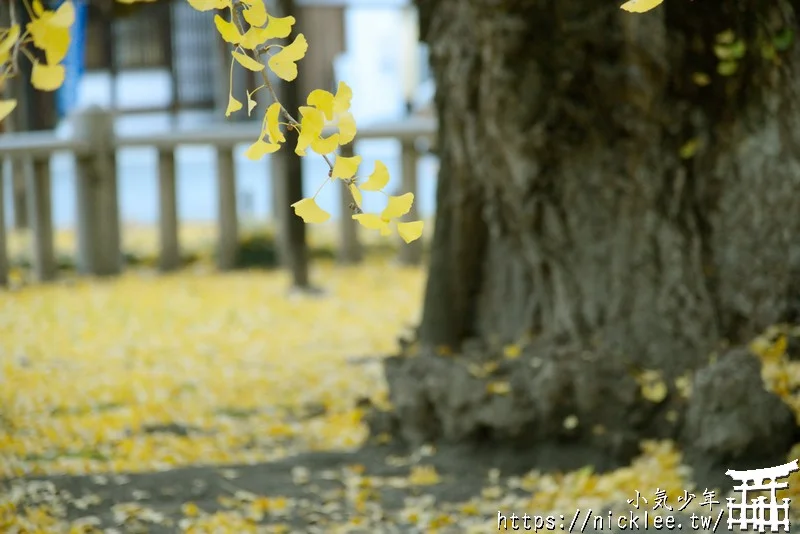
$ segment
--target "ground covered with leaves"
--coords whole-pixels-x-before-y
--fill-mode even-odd
[[[519,472],[525,453],[424,449],[410,452],[370,441],[362,418],[366,404],[386,405],[387,394],[380,359],[397,351],[397,336],[418,320],[424,277],[422,270],[397,267],[389,260],[372,260],[359,267],[346,268],[320,263],[312,275],[325,291],[320,295],[290,294],[287,275],[280,271],[215,274],[202,265],[169,277],[138,270],[115,280],[67,280],[53,285],[25,287],[0,295],[0,532],[496,532],[498,513],[553,515],[566,529],[577,509],[630,512],[637,491],[647,498],[650,511],[656,490],[664,490],[676,512],[689,492],[696,496],[683,511],[716,518],[721,505],[702,506],[704,488],[695,487],[673,443],[643,443],[642,455],[630,466],[601,474],[589,467],[568,473]],[[765,379],[792,403],[800,371],[785,356],[785,338],[773,332],[754,347],[766,358]],[[791,481],[789,492],[800,490],[800,479]],[[724,506],[725,490],[715,496]]]

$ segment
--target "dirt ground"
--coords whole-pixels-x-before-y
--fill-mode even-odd
[[[512,509],[527,493],[510,489],[509,480],[542,462],[563,464],[571,457],[580,464],[588,460],[580,451],[540,451],[534,452],[453,448],[440,450],[428,455],[410,455],[394,446],[370,446],[355,452],[303,454],[272,463],[219,467],[191,467],[151,473],[122,475],[59,476],[4,482],[5,489],[26,487],[29,510],[42,503],[61,510],[59,515],[80,532],[75,525],[90,524],[99,529],[84,532],[132,533],[213,532],[349,532],[353,533],[492,532],[507,530],[497,526],[498,498],[510,504],[504,514],[536,514],[535,510]],[[436,483],[398,484],[391,481],[413,478],[414,465],[432,466],[438,476]],[[565,510],[565,520],[556,519],[555,527],[538,530],[569,531],[569,521],[575,510]],[[676,528],[692,530],[689,514],[677,514]],[[586,527],[574,526],[575,532],[610,532],[611,528],[594,529],[590,521]],[[421,526],[417,515],[441,515]],[[494,501],[493,508],[481,508],[480,501]],[[520,521],[518,531],[534,530],[532,523],[527,530]],[[501,496],[490,488],[503,488]],[[611,509],[625,503],[609,503]]]

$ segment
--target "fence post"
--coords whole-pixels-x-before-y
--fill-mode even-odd
[[[280,265],[286,267],[290,265],[289,257],[290,253],[288,239],[288,232],[286,222],[289,216],[294,216],[291,212],[292,208],[286,203],[286,194],[285,190],[288,171],[286,155],[278,153],[267,156],[270,167],[270,184],[271,188],[274,238],[278,252],[278,258]]]
[[[8,284],[8,272],[9,268],[8,259],[6,233],[5,214],[4,212],[5,172],[0,172],[0,288]],[[5,171],[6,167],[5,163],[8,163],[8,167],[11,172],[11,161],[3,162],[1,171]]]
[[[341,214],[339,223],[340,225],[340,244],[338,254],[339,262],[343,264],[355,264],[360,262],[363,257],[363,251],[358,236],[358,223],[352,219],[352,215],[353,211],[350,206],[353,200],[347,188],[342,184],[336,184],[339,189]],[[354,141],[341,147],[341,155],[344,157],[354,157]]]
[[[87,143],[92,149],[88,154],[79,154],[77,158],[76,174],[78,229],[78,271],[84,274],[99,275],[116,275],[121,271],[122,261],[120,230],[120,219],[118,199],[113,117],[111,113],[97,106],[92,106],[77,113],[71,118],[75,137]]]
[[[217,256],[218,268],[223,271],[232,269],[235,265],[238,246],[238,221],[236,201],[236,186],[233,153],[233,147],[227,146],[217,148],[217,156],[218,208],[218,239]]]
[[[180,253],[178,233],[177,199],[176,188],[176,172],[174,148],[158,150],[158,176],[159,218],[159,237],[160,244],[159,267],[161,271],[166,272],[178,268],[180,264]]]
[[[29,160],[17,157],[15,158],[10,158],[11,186],[11,193],[13,217],[13,225],[18,230],[29,228],[28,221],[27,206],[25,196],[25,178],[26,174],[31,172]]]
[[[50,155],[35,158],[33,162],[33,172],[28,175],[26,196],[28,203],[27,207],[32,235],[32,259],[34,279],[41,282],[53,280],[56,274],[56,268],[53,244],[53,233],[51,199]]]
[[[408,214],[401,218],[402,221],[418,220],[418,213],[417,204],[418,200],[417,189],[417,171],[418,155],[415,144],[413,140],[403,140],[401,146],[401,193],[404,194],[410,192],[414,194],[414,201]],[[422,254],[422,241],[420,239],[408,244],[401,240],[398,259],[401,264],[408,265],[417,265],[421,262]]]

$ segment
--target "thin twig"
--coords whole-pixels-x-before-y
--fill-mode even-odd
[[[266,64],[260,57],[267,52],[257,50],[244,50],[245,54],[266,66],[260,72],[264,86],[266,86],[274,102],[279,104],[284,115],[289,123],[295,128],[299,126],[300,122],[292,116],[286,108],[281,103],[267,73]],[[243,29],[244,25],[243,16],[238,8],[240,4],[239,0],[235,0],[231,8],[233,21],[241,34],[245,33]],[[351,207],[351,211],[355,214],[363,213],[352,190],[348,187],[349,182],[342,179],[342,186],[346,192],[350,195],[353,201]],[[331,174],[334,166],[327,154],[320,154],[328,166]]]
[[[11,59],[11,76],[15,75],[19,72],[17,60],[20,45],[22,38],[21,34],[20,36],[14,44]],[[17,23],[16,8],[16,1],[12,0],[9,3],[9,12],[10,24],[9,28],[13,27]]]

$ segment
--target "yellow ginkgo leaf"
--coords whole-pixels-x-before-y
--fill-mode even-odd
[[[344,81],[340,81],[338,85],[336,94],[334,100],[334,107],[333,111],[335,115],[348,111],[350,107],[352,98],[352,90]]]
[[[369,176],[367,181],[360,185],[360,188],[365,191],[380,191],[389,183],[389,175],[388,170],[384,163],[379,160],[375,162],[375,169]]]
[[[663,0],[629,0],[622,5],[621,8],[626,11],[636,13],[643,13],[652,10],[663,2]]]
[[[31,82],[34,88],[43,91],[53,91],[57,89],[63,84],[65,77],[65,70],[64,66],[60,64],[52,65],[46,65],[34,60],[32,71]]]
[[[66,56],[70,42],[70,33],[68,27],[63,27],[51,24],[53,17],[53,12],[44,12],[42,17],[29,22],[26,27],[32,38],[34,46],[45,52],[45,57],[47,64],[54,65],[63,60]]]
[[[217,14],[214,18],[215,25],[219,33],[226,42],[236,45],[240,43],[242,39],[242,36],[234,23],[230,21],[227,21]]]
[[[299,33],[293,42],[285,47],[270,58],[268,63],[271,70],[280,78],[286,81],[292,81],[297,77],[298,71],[296,63],[305,56],[308,46],[305,36]]]
[[[256,72],[260,71],[264,69],[264,65],[252,58],[240,52],[232,51],[232,55],[235,60],[242,66],[247,69],[251,71]]]
[[[322,111],[327,120],[333,120],[334,116],[333,114],[334,104],[334,95],[327,91],[319,89],[314,90],[308,95],[307,100],[308,105],[313,106]]]
[[[340,144],[343,145],[350,143],[355,138],[357,131],[356,123],[353,115],[349,112],[345,112],[338,116],[338,124],[337,124],[340,136]]]
[[[215,9],[222,9],[227,8],[231,6],[230,0],[188,0],[189,5],[194,9],[198,11],[207,11]]]
[[[270,15],[268,18],[268,24],[266,28],[265,39],[284,38],[289,36],[292,28],[296,21],[296,20],[293,16],[279,17],[274,17]]]
[[[510,359],[514,359],[518,358],[521,354],[522,350],[521,346],[518,344],[509,344],[504,347],[503,351],[505,358]]]
[[[441,479],[434,466],[420,465],[411,468],[411,471],[408,478],[409,484],[417,486],[422,486],[435,485],[440,483]]]
[[[397,225],[398,234],[406,243],[410,243],[420,238],[424,228],[424,221],[413,221],[411,222],[399,222]]]
[[[32,5],[33,14],[39,17],[43,14],[45,10],[41,0],[33,0]]]
[[[255,49],[270,39],[285,38],[291,33],[291,29],[295,22],[295,18],[290,16],[279,18],[268,16],[269,20],[269,24],[265,27],[251,26],[244,34],[241,41],[240,46],[247,49]]]
[[[266,33],[266,28],[263,28],[255,26],[251,26],[242,36],[239,46],[245,49],[254,50],[261,45],[267,40]]]
[[[17,99],[9,99],[7,100],[0,100],[0,121],[4,120],[16,107],[17,103]]]
[[[337,155],[335,161],[330,178],[336,179],[337,178],[345,179],[352,178],[355,174],[362,160],[362,156],[345,157]]]
[[[352,215],[352,218],[365,228],[372,230],[379,230],[382,235],[388,235],[391,233],[389,225],[389,222],[374,214],[362,213]]]
[[[245,153],[245,157],[253,161],[257,161],[267,154],[273,153],[280,149],[280,144],[268,143],[261,139],[256,141],[256,142],[249,146]]]
[[[399,196],[390,196],[386,207],[382,213],[381,218],[389,220],[401,217],[410,211],[414,197],[413,193],[409,192]]]
[[[229,94],[229,99],[225,115],[228,117],[233,113],[239,110],[243,107],[241,102],[232,96],[234,95]]]
[[[642,396],[647,400],[656,404],[664,401],[668,394],[668,386],[663,380],[661,371],[650,370],[646,370],[636,377],[637,382],[639,383]]]
[[[311,147],[317,154],[326,155],[336,150],[339,145],[339,134],[337,133],[324,139],[322,138],[318,138],[312,141]]]
[[[48,23],[53,26],[65,28],[71,27],[75,21],[75,9],[72,0],[67,0],[58,7],[49,19]]]
[[[788,338],[784,335],[779,335],[776,340],[772,343],[760,354],[763,359],[768,362],[775,362],[781,359],[785,355],[788,344]]]
[[[648,383],[641,386],[641,390],[643,398],[657,404],[662,402],[668,396],[668,389],[666,384],[662,381],[655,381],[657,382]]]
[[[303,156],[305,155],[305,150],[321,135],[324,125],[324,115],[318,109],[308,106],[301,106],[299,109],[301,115],[300,130],[295,151],[296,154]]]
[[[8,28],[4,37],[0,41],[0,64],[3,64],[7,62],[10,56],[10,52],[19,38],[20,34],[20,27],[17,23]]]
[[[247,104],[248,110],[247,112],[249,117],[251,114],[253,109],[257,106],[257,102],[252,98],[253,93],[252,93],[248,91],[247,94]]]
[[[330,214],[320,208],[313,198],[305,198],[291,205],[294,209],[296,214],[302,218],[305,223],[318,224],[326,222],[330,218]]]
[[[511,392],[511,388],[510,384],[506,381],[494,381],[488,383],[486,387],[487,393],[498,395],[506,395]]]
[[[243,11],[243,16],[247,23],[252,26],[259,27],[264,25],[267,20],[267,12],[263,0],[248,0],[245,2],[249,6]]]
[[[362,194],[356,185],[351,183],[348,186],[350,192],[355,201],[358,208],[362,208],[363,200]]]
[[[186,502],[181,507],[181,511],[185,517],[197,517],[200,513],[200,509],[195,503],[191,502]]]
[[[270,142],[275,143],[285,142],[285,138],[280,129],[279,118],[280,118],[281,106],[279,102],[274,102],[267,108],[266,117],[267,130]]]

